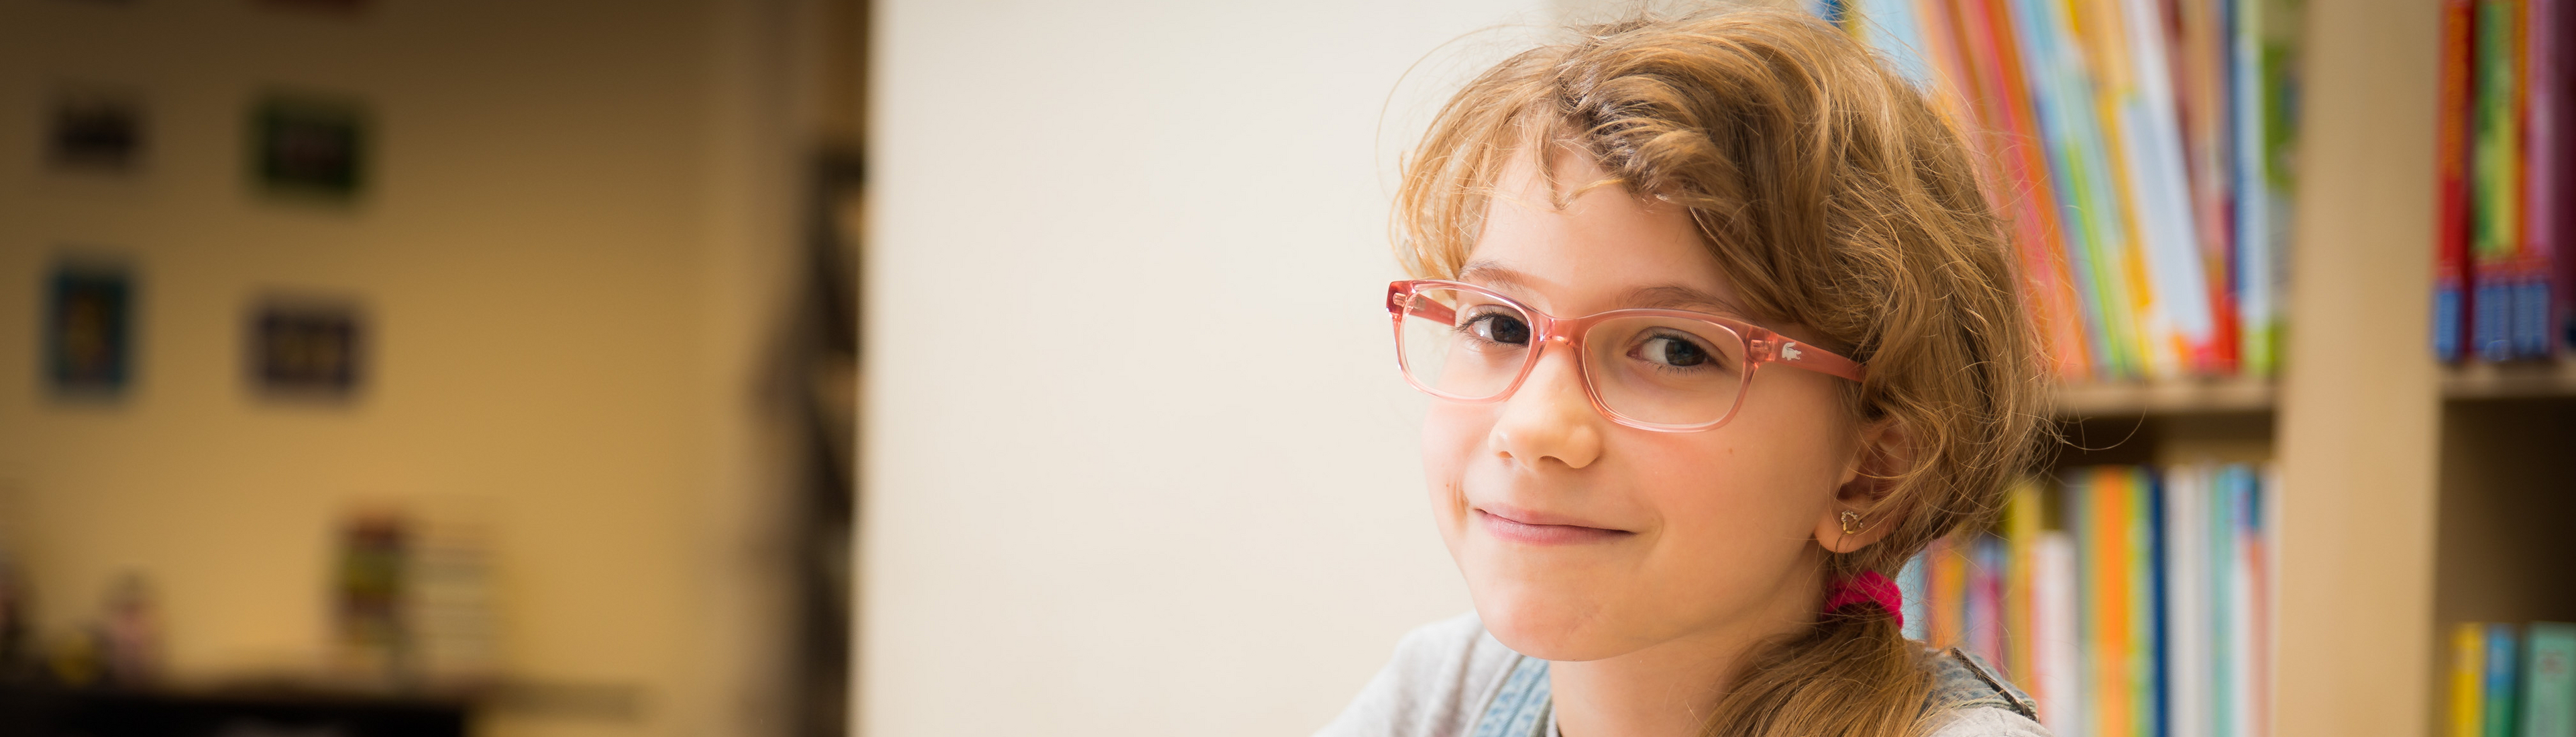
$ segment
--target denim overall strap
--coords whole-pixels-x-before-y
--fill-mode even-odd
[[[1933,656],[1933,684],[1924,706],[1926,713],[1979,707],[1996,707],[2008,709],[2033,720],[2037,719],[2035,702],[2000,676],[1994,668],[1976,656],[1954,647]]]
[[[1471,737],[1544,737],[1552,721],[1552,698],[1548,661],[1526,656],[1518,656],[1516,663],[1503,685],[1488,704],[1470,732]]]

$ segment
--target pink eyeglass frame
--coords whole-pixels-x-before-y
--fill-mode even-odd
[[[1466,403],[1493,403],[1512,397],[1538,365],[1548,342],[1557,342],[1573,352],[1588,400],[1599,413],[1623,425],[1659,432],[1691,432],[1709,430],[1725,425],[1737,413],[1760,366],[1775,363],[1859,382],[1866,377],[1866,366],[1838,353],[1788,338],[1768,328],[1724,316],[1693,311],[1644,308],[1618,309],[1575,318],[1560,318],[1538,310],[1508,296],[1477,285],[1445,280],[1399,280],[1389,284],[1386,300],[1394,328],[1400,371],[1416,389],[1442,399]],[[1660,317],[1700,321],[1723,327],[1745,342],[1740,384],[1732,403],[1720,418],[1706,423],[1683,425],[1652,423],[1625,416],[1609,407],[1599,392],[1587,354],[1582,351],[1582,336],[1598,322],[1621,317]],[[1533,318],[1532,339],[1541,349],[1532,351],[1512,380],[1492,397],[1470,398],[1441,391],[1419,381],[1406,363],[1402,322],[1418,291],[1429,287],[1473,292],[1514,308]],[[1455,313],[1434,301],[1422,300],[1425,308],[1413,308],[1426,318],[1454,324]]]

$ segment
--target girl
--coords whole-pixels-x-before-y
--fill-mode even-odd
[[[2030,701],[1982,662],[1903,639],[1892,572],[1933,538],[1989,518],[2008,478],[2029,463],[2041,416],[2037,358],[2001,233],[1960,140],[1918,92],[1845,35],[1801,13],[1761,10],[1586,28],[1576,42],[1526,51],[1483,73],[1448,103],[1408,165],[1398,202],[1404,263],[1419,279],[1393,283],[1387,299],[1407,380],[1437,398],[1424,424],[1423,459],[1437,526],[1471,591],[1476,613],[1409,633],[1389,665],[1324,734],[1516,737],[2043,735]]]

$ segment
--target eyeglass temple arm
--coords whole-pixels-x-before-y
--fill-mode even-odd
[[[1387,298],[1387,305],[1390,312],[1400,319],[1406,312],[1445,324],[1454,322],[1455,313],[1453,309],[1434,300],[1424,299],[1413,299],[1398,287],[1390,287]]]
[[[1759,361],[1772,362],[1860,382],[1866,377],[1866,368],[1858,362],[1826,349],[1793,340],[1775,333],[1770,333],[1757,339],[1757,356]]]

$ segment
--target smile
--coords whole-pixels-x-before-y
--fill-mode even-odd
[[[1471,512],[1479,525],[1490,534],[1505,541],[1535,545],[1565,545],[1607,542],[1633,536],[1634,532],[1581,525],[1519,510],[1473,508]]]

